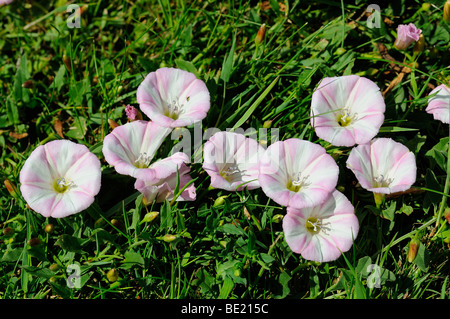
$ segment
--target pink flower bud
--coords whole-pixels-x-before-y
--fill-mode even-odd
[[[125,107],[125,111],[127,116],[130,121],[138,120],[142,120],[142,115],[139,111],[139,110],[130,105],[128,105]]]
[[[400,50],[404,50],[406,49],[412,44],[418,41],[421,33],[422,33],[422,30],[417,28],[413,23],[411,23],[407,25],[399,25],[397,31],[397,38],[394,44],[395,47]]]

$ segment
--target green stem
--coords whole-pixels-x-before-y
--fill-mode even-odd
[[[435,227],[437,228],[438,227],[444,210],[446,206],[447,197],[446,195],[448,194],[450,185],[450,137],[449,135],[449,140],[447,154],[447,161],[446,174],[447,174],[445,183],[444,190],[437,217]],[[450,124],[449,126],[449,133],[450,131]],[[450,104],[449,107],[450,109]]]

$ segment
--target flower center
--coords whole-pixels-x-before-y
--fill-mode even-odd
[[[300,173],[296,173],[291,180],[290,179],[287,185],[287,189],[288,189],[294,192],[298,192],[304,187],[306,187],[310,185],[310,181],[309,183],[308,178],[310,176],[301,176],[301,174]]]
[[[374,178],[374,183],[375,181],[374,187],[389,187],[389,186],[392,182],[392,178],[387,178],[380,174],[380,175]]]
[[[175,120],[178,119],[179,115],[184,112],[184,103],[180,103],[180,102],[178,99],[174,98],[167,104],[167,108],[165,111],[164,115],[171,118]],[[189,97],[185,100],[189,101]]]
[[[344,109],[343,111],[338,114],[337,119],[338,124],[342,127],[345,127],[349,125],[354,121],[357,119],[357,113],[350,113],[349,110]]]
[[[240,172],[240,171],[236,165],[231,165],[233,166],[227,166],[226,168],[222,169],[220,175],[228,181],[234,175]]]
[[[146,154],[148,153],[144,152],[142,153],[140,153],[138,157],[135,161],[135,166],[138,168],[147,168],[149,165],[152,159],[152,157]]]
[[[63,193],[69,190],[69,189],[77,187],[77,186],[73,181],[69,181],[63,177],[56,179],[53,186],[55,191],[59,193]]]
[[[315,217],[309,217],[306,221],[305,227],[309,232],[313,234],[317,234],[322,228],[323,224],[322,223],[322,219]]]

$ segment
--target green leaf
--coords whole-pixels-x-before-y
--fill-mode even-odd
[[[160,215],[160,228],[162,229],[166,229],[166,230],[172,227],[173,223],[173,219],[172,212],[170,204],[168,200],[167,201],[166,199],[161,208]]]
[[[57,92],[59,92],[64,84],[65,84],[65,78],[66,68],[64,64],[62,64],[57,72],[53,81],[51,85],[50,86],[51,89],[56,89]]]
[[[270,92],[278,81],[279,77],[278,75],[269,85],[253,104],[249,107],[242,117],[236,122],[232,129],[233,130],[234,130],[244,124],[247,119],[252,115],[255,110],[264,99]]]
[[[130,250],[124,253],[125,260],[124,260],[122,266],[121,264],[120,268],[129,269],[133,267],[134,266],[144,267],[145,266],[145,262],[143,257],[138,253],[134,251]]]
[[[223,232],[228,234],[237,235],[244,235],[245,233],[243,229],[236,226],[236,225],[229,223],[227,224],[225,224],[217,228],[218,231]]]
[[[391,221],[395,220],[394,219],[396,208],[396,201],[392,201],[390,204],[390,206],[386,208],[381,211],[381,215],[382,217]]]
[[[12,248],[14,249],[8,248],[3,255],[1,261],[4,262],[16,262],[21,256],[23,252],[23,248]]]
[[[427,272],[429,267],[430,257],[428,252],[425,247],[422,243],[420,243],[416,257],[413,262],[419,267],[422,271]]]
[[[230,277],[226,276],[225,276],[222,286],[220,289],[220,293],[219,294],[218,299],[226,299],[233,289],[235,284],[233,280]]]
[[[72,252],[82,253],[81,245],[79,239],[73,236],[66,234],[62,234],[54,244],[59,246],[63,249]]]
[[[232,41],[232,45],[229,52],[225,55],[222,67],[222,71],[220,77],[224,82],[228,82],[230,79],[231,75],[233,72],[233,67],[234,55],[236,44],[236,36],[234,33]]]

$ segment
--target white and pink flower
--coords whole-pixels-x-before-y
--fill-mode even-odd
[[[415,181],[417,168],[414,154],[404,145],[389,138],[377,138],[366,144],[360,145],[352,149],[347,160],[347,166],[355,175],[358,181],[363,188],[376,194],[387,194],[404,191],[410,188]]]
[[[429,95],[433,95],[428,101],[428,105],[426,109],[426,112],[433,115],[434,119],[440,121],[444,123],[449,124],[449,119],[450,97],[450,88],[443,83],[432,90]]]
[[[183,163],[179,166],[178,175],[176,171],[167,177],[154,182],[144,179],[138,179],[135,183],[135,188],[144,195],[145,201],[148,205],[153,202],[159,203],[165,200],[172,200],[175,196],[174,192],[178,183],[179,190],[182,190],[186,185],[192,181],[192,179],[189,174],[190,168]],[[196,189],[193,183],[190,183],[179,195],[176,199],[176,201],[194,201],[196,198]]]
[[[107,162],[114,167],[119,174],[128,175],[138,179],[144,179],[150,182],[156,182],[173,174],[181,164],[190,161],[187,155],[181,152],[176,153],[166,159],[157,161],[152,161],[165,139],[171,132],[171,128],[162,127],[151,121],[145,121],[137,120],[117,127],[104,138],[103,147],[103,153]]]
[[[277,142],[269,146],[261,157],[260,166],[259,182],[263,191],[266,195],[277,203],[283,206],[289,206],[300,209],[306,207],[311,207],[322,203],[335,188],[337,184],[339,169],[335,161],[326,151],[322,146],[314,143],[296,138],[292,138],[287,140]]]
[[[323,203],[315,206],[301,209],[297,209],[290,207],[287,208],[287,213],[283,219],[283,229],[286,241],[293,252],[301,254],[304,259],[319,262],[328,262],[338,259],[342,254],[350,249],[359,231],[359,222],[357,217],[354,212],[354,208],[350,201],[340,192],[335,189],[326,199]]]
[[[314,92],[312,96],[311,107],[311,125],[313,126],[318,137],[336,146],[345,146],[349,147],[358,144],[363,144],[368,142],[377,135],[384,120],[385,103],[379,88],[375,83],[366,78],[355,75],[349,75],[338,77],[329,77],[322,79],[318,87]]]
[[[99,159],[83,145],[66,140],[55,140],[39,146],[32,152],[26,161],[20,173],[21,192],[24,199],[33,210],[45,217],[61,218],[78,213],[88,208],[93,202],[100,189],[101,183],[101,167]]]
[[[147,115],[152,121],[156,122],[160,125],[173,128],[187,126],[199,121],[205,118],[210,107],[210,95],[205,83],[199,79],[192,73],[182,70],[174,68],[161,68],[147,75],[143,81],[139,86],[137,92],[137,100],[143,113]]]
[[[238,133],[232,132],[217,132],[204,144],[204,157],[203,168],[209,175],[211,179],[211,187],[232,191],[241,190],[246,187],[248,189],[254,189],[260,187],[258,180],[259,170],[259,158],[265,149],[254,139]]]

